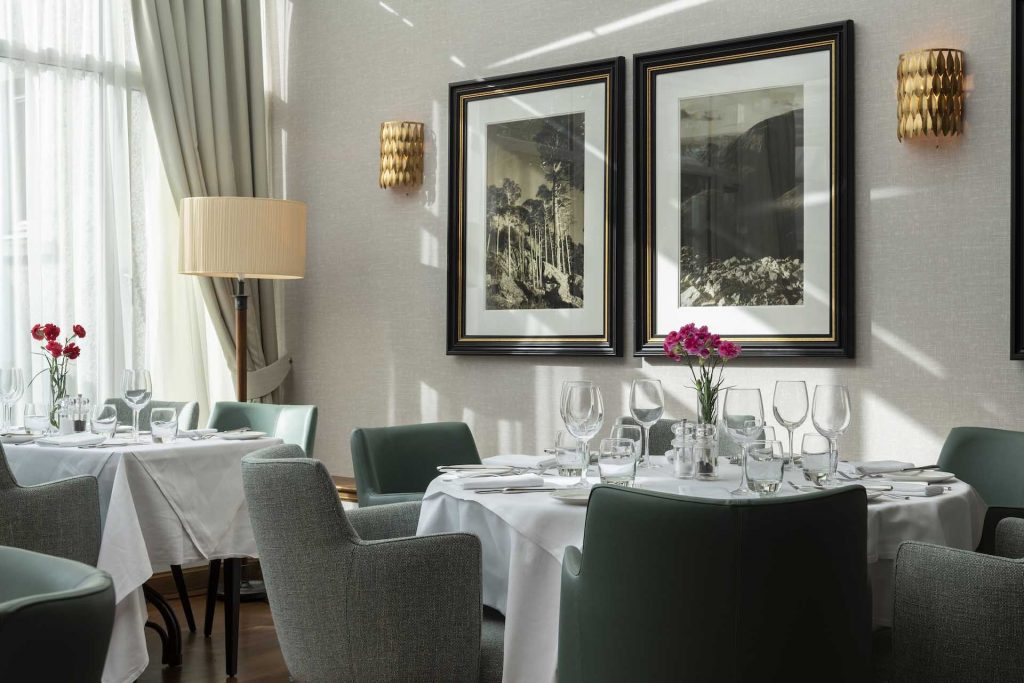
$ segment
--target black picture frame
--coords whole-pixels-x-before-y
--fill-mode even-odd
[[[622,260],[623,240],[625,57],[449,84],[448,264],[447,293],[447,355],[621,356]],[[467,227],[465,198],[467,178],[464,140],[467,133],[466,113],[469,102],[483,98],[509,97],[521,92],[539,92],[589,83],[606,82],[605,120],[606,162],[604,183],[605,197],[605,240],[603,333],[516,337],[494,335],[466,334],[466,297],[463,288],[466,266],[461,248]]]
[[[634,55],[635,259],[635,356],[662,356],[664,336],[657,335],[656,305],[658,293],[654,285],[656,274],[654,212],[655,149],[657,82],[655,74],[702,68],[727,63],[743,63],[816,50],[830,50],[832,59],[831,146],[831,274],[832,291],[829,335],[778,335],[774,337],[733,335],[728,337],[742,344],[745,356],[787,357],[794,356],[852,358],[854,354],[853,187],[853,46],[853,21],[842,22],[695,46]],[[681,319],[675,327],[690,321]]]
[[[1024,122],[1024,0],[1013,0],[1011,11],[1012,38],[1011,57],[1011,176],[1011,312],[1010,360],[1024,360],[1024,186],[1024,144],[1020,129]]]

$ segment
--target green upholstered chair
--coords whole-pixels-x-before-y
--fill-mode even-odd
[[[671,429],[672,425],[680,421],[669,418],[662,418],[650,428],[650,455],[663,455],[672,447],[671,442],[675,437]],[[616,419],[616,424],[626,424],[640,426],[638,422],[630,416],[623,416]]]
[[[150,417],[153,409],[162,408],[171,408],[175,410],[178,417],[178,425],[181,430],[192,430],[198,428],[199,416],[199,406],[197,402],[179,402],[173,401],[151,400],[149,404],[140,411],[139,422],[139,430],[150,430]],[[112,405],[116,408],[119,425],[133,425],[133,411],[122,398],[110,398],[105,401],[105,405]]]
[[[866,541],[867,502],[862,487],[848,487],[798,496],[752,499],[705,499],[600,485],[592,490],[585,526],[584,551],[568,546],[563,560],[558,651],[558,680],[562,683],[581,681],[775,681],[800,679],[801,672],[814,672],[831,680],[866,681],[871,652],[871,608],[867,574]]]
[[[352,459],[359,503],[361,507],[390,503],[421,500],[429,483],[438,476],[436,466],[448,464],[477,464],[481,462],[472,433],[466,424],[459,422],[447,422],[376,428],[360,428],[353,431],[350,440]]]
[[[18,548],[0,546],[0,679],[7,681],[100,681],[112,632],[115,604],[114,584],[107,573],[83,563]]]
[[[256,431],[261,431],[280,438],[286,443],[301,446],[307,457],[313,457],[317,420],[317,407],[312,405],[284,405],[238,402],[218,402],[213,406],[208,426],[223,431],[248,427]]]
[[[988,506],[982,537],[978,551],[992,554],[994,549],[995,529],[1000,520],[1007,517],[1024,517],[1024,433],[1015,431],[976,427],[957,427],[952,429],[943,446],[938,461],[940,469],[951,472],[977,490]]]

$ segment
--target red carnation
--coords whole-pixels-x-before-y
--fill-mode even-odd
[[[72,329],[75,335],[80,338],[86,338],[86,332],[83,326],[78,324],[74,324]]]
[[[63,350],[63,355],[72,360],[76,359],[80,355],[81,349],[73,342],[68,344]],[[56,345],[59,347],[59,344]]]
[[[47,323],[43,328],[43,332],[44,336],[48,341],[52,341],[56,340],[59,336],[61,331],[59,327],[51,323]]]
[[[37,323],[32,327],[31,331],[31,335],[35,340],[41,341],[44,339],[43,326]]]
[[[64,350],[61,344],[55,340],[51,340],[46,344],[45,349],[55,358],[59,358],[62,354]]]

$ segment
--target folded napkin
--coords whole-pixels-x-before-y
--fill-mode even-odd
[[[545,468],[554,466],[556,462],[554,458],[534,455],[505,454],[489,457],[484,459],[482,463],[486,465],[503,466],[522,468]]]
[[[898,472],[908,468],[914,467],[914,463],[889,460],[881,460],[879,461],[873,461],[858,463],[855,468],[860,474],[877,474]]]
[[[468,490],[514,487],[536,487],[543,486],[544,482],[543,478],[535,474],[523,474],[517,475],[466,478],[458,480],[457,484],[463,489]]]
[[[177,432],[177,436],[183,438],[190,438],[194,436],[202,436],[216,434],[219,430],[212,428],[201,428],[192,430],[184,429],[179,429]]]
[[[74,447],[86,445],[94,445],[102,443],[105,439],[104,436],[86,432],[80,432],[71,434],[43,437],[36,439],[36,444],[45,446]]]
[[[892,489],[891,493],[895,495],[908,496],[929,497],[942,494],[944,491],[944,486],[922,482],[893,482],[880,480],[876,480],[872,483],[891,485]]]

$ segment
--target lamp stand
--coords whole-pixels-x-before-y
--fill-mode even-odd
[[[235,308],[235,341],[236,363],[236,393],[238,402],[247,402],[247,319],[248,297],[246,290],[246,280],[240,276],[236,281],[234,300]]]

